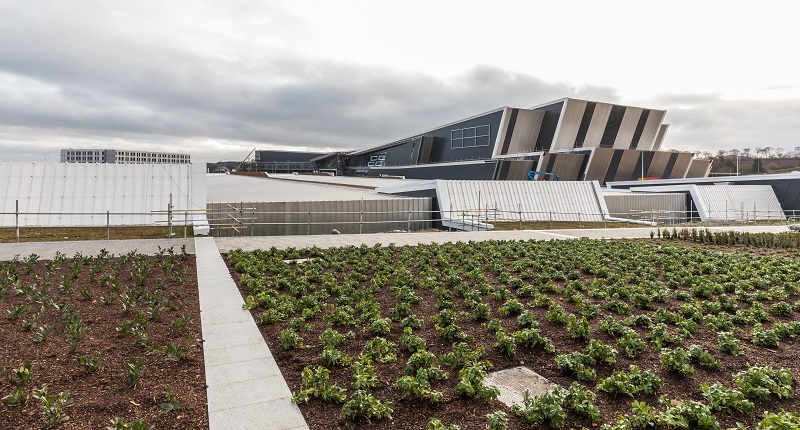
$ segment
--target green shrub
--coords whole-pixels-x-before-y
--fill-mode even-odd
[[[753,366],[749,366],[747,370],[739,372],[734,375],[734,381],[743,394],[748,398],[768,401],[772,399],[773,395],[779,399],[794,398],[794,388],[793,390],[794,379],[790,370],[785,368],[779,369],[774,369],[770,366],[761,367]]]

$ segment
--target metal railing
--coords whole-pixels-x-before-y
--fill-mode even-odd
[[[339,233],[362,234],[367,230],[376,231],[371,226],[381,226],[378,231],[412,231],[430,228],[453,230],[486,230],[499,223],[516,223],[521,230],[527,223],[539,223],[544,228],[560,227],[567,223],[574,223],[579,228],[593,227],[606,228],[610,225],[623,225],[627,226],[695,224],[712,223],[716,225],[737,225],[760,222],[788,224],[800,220],[800,211],[757,211],[730,219],[731,212],[711,214],[718,217],[703,221],[694,213],[683,211],[653,210],[633,210],[622,213],[603,213],[507,210],[492,208],[477,208],[464,210],[443,211],[410,209],[397,211],[248,211],[249,224],[240,223],[233,229],[229,223],[213,221],[209,213],[209,222],[212,232],[226,232],[230,235],[306,235],[331,233],[335,228]],[[267,221],[261,220],[279,214],[285,220]],[[264,230],[275,226],[271,234],[258,234],[256,229]],[[344,219],[330,219],[335,217]]]
[[[610,225],[638,226],[644,223],[651,225],[701,224],[710,222],[716,225],[737,225],[762,222],[787,224],[800,222],[800,211],[773,211],[761,210],[737,212],[720,211],[710,214],[704,222],[694,212],[658,210],[633,210],[622,213],[603,213],[505,210],[489,207],[445,211],[412,209],[379,211],[260,211],[241,205],[227,204],[227,211],[174,209],[170,204],[166,210],[145,212],[23,212],[16,208],[15,212],[0,213],[0,219],[11,214],[14,218],[14,225],[0,225],[0,228],[14,228],[19,242],[21,229],[31,228],[84,227],[106,227],[106,238],[110,239],[111,227],[152,226],[164,226],[169,228],[169,236],[173,235],[173,227],[182,227],[187,238],[189,227],[194,227],[197,221],[194,216],[199,213],[205,214],[213,235],[252,236],[269,227],[281,227],[279,235],[328,234],[335,228],[341,233],[359,234],[378,231],[412,231],[430,228],[453,230],[485,230],[491,228],[490,224],[514,223],[521,229],[528,223],[537,223],[544,228],[564,227],[564,223],[574,223],[579,228],[606,228]],[[60,223],[30,224],[25,218],[34,217],[60,217]],[[133,217],[152,218],[150,222],[131,223],[117,221],[121,217]],[[65,222],[65,217],[93,217],[90,223]],[[264,221],[267,216],[283,215],[284,220]]]

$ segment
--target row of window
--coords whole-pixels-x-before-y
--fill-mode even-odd
[[[490,146],[490,125],[482,125],[484,126],[470,127],[461,129],[451,130],[451,149]]]

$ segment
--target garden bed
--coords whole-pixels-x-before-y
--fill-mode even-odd
[[[800,402],[793,392],[800,369],[796,337],[800,332],[800,263],[788,259],[714,252],[701,249],[609,241],[576,240],[543,242],[489,242],[399,247],[349,247],[330,249],[231,251],[225,258],[311,429],[358,428],[369,422],[368,428],[445,428],[430,424],[431,418],[466,429],[502,428],[503,413],[509,429],[543,426],[628,428],[626,424],[651,422],[658,428],[681,427],[702,428],[755,427],[766,413],[800,410]],[[550,396],[532,399],[516,413],[494,399],[491,388],[480,388],[485,372],[524,365],[565,388]],[[775,383],[765,392],[752,381],[758,378]],[[798,418],[784,413],[773,420],[789,422]]]
[[[207,406],[195,262],[194,256],[170,250],[151,256],[132,253],[114,257],[103,251],[95,257],[78,255],[69,257],[59,254],[52,261],[41,261],[34,255],[0,264],[0,364],[5,370],[0,388],[0,428],[33,429],[45,426],[62,429],[146,428],[153,426],[159,429],[208,429]],[[47,414],[42,406],[49,403]],[[40,391],[46,385],[46,394]]]

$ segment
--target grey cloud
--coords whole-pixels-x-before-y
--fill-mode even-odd
[[[800,145],[800,131],[796,120],[800,114],[800,100],[763,101],[743,100],[717,100],[683,109],[673,109],[668,111],[667,121],[672,125],[665,141],[665,146],[695,150],[720,150],[750,148],[772,146],[789,150]]]
[[[286,47],[249,39],[260,32],[265,15],[271,27],[290,22],[277,30],[300,38],[304,32],[301,21],[264,2],[246,1],[222,8],[222,22],[203,20],[183,9],[205,6],[143,1],[125,4],[125,9],[110,9],[106,1],[70,3],[44,0],[36,5],[0,0],[0,160],[23,154],[30,156],[59,147],[78,146],[140,145],[149,148],[199,153],[212,158],[237,158],[241,150],[252,146],[321,149],[353,149],[379,144],[417,133],[447,122],[503,106],[527,107],[566,96],[625,103],[614,88],[543,81],[530,73],[517,72],[482,64],[443,79],[425,72],[424,65],[416,72],[326,60],[289,51]],[[781,146],[796,138],[799,101],[775,102],[722,101],[717,94],[656,96],[644,106],[668,109],[672,126],[665,145],[705,149],[718,145]]]

